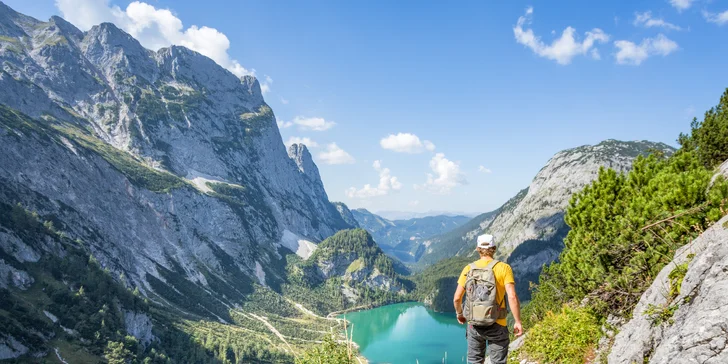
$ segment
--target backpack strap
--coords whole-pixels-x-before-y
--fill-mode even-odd
[[[485,268],[486,269],[490,269],[492,270],[496,264],[501,263],[498,260],[492,259]]]

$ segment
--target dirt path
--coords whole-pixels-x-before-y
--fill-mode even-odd
[[[59,348],[55,347],[57,348],[54,348],[55,353],[57,357],[60,361],[61,363],[65,364],[69,364],[68,362],[63,359],[60,353]]]
[[[271,324],[268,322],[266,318],[257,315],[252,313],[247,313],[251,316],[256,319],[260,321],[273,333],[286,344],[291,352],[295,352],[291,346],[287,341],[283,335]]]

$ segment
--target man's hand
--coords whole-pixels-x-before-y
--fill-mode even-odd
[[[465,324],[467,321],[463,314],[458,314],[457,317],[458,322],[461,324]]]
[[[514,335],[517,337],[521,336],[523,333],[522,323],[519,321],[514,324],[513,331]]]
[[[517,296],[514,283],[510,283],[505,285],[506,290],[508,297],[509,306],[515,320],[514,329],[514,335],[517,337],[523,335],[523,329],[521,321],[520,312],[520,303]]]

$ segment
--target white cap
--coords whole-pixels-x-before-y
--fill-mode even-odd
[[[495,242],[493,235],[489,234],[484,234],[477,237],[477,248],[492,248],[496,247]]]

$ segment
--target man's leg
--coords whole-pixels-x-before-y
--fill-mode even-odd
[[[467,341],[468,347],[468,364],[482,364],[485,359],[486,343],[486,339],[481,334],[478,330],[471,325],[467,325],[466,332]]]
[[[487,335],[489,354],[491,360],[491,364],[507,364],[508,348],[510,341],[509,333],[507,327],[502,326],[494,323],[488,330]]]

